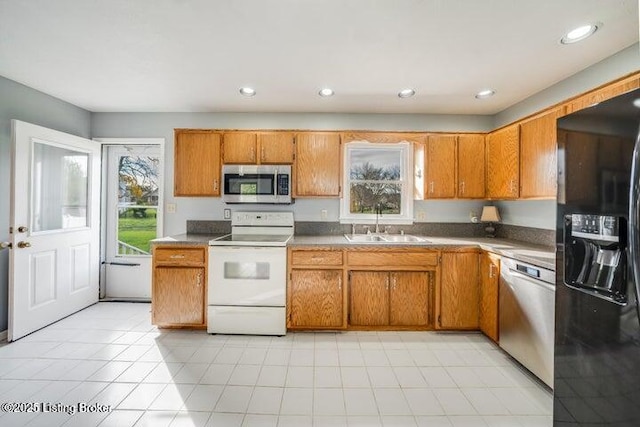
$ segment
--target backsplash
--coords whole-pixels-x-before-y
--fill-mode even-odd
[[[438,237],[485,237],[485,225],[481,223],[416,223],[412,225],[398,225],[386,226],[389,233],[398,234],[402,230],[407,234],[411,234]],[[555,231],[543,229],[503,224],[496,224],[496,237],[510,239],[551,247],[555,247]],[[338,235],[351,233],[352,229],[351,224],[342,224],[337,222],[296,221],[295,226],[295,235]],[[200,220],[187,220],[187,234],[226,234],[231,232],[230,221]],[[358,225],[356,229],[356,233],[366,233],[366,226]],[[374,225],[368,225],[369,229],[373,231]]]

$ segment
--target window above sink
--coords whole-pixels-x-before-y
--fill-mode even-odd
[[[376,216],[379,224],[411,224],[413,220],[413,150],[410,142],[388,143],[373,143],[366,141],[356,141],[345,144],[344,153],[343,193],[340,210],[340,219],[342,223],[355,223],[371,224],[376,222]]]

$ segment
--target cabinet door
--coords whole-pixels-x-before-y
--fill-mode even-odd
[[[257,137],[256,133],[250,132],[235,132],[233,133],[224,133],[223,152],[223,164],[257,164]]]
[[[500,273],[499,271],[500,257],[494,254],[484,252],[480,258],[480,296],[479,319],[479,325],[482,332],[497,343],[499,337],[498,324],[498,294]]]
[[[558,109],[524,123],[520,126],[520,175],[521,183],[520,198],[556,198],[557,174],[556,164],[557,150],[557,142],[556,121],[562,110]]]
[[[454,253],[442,253],[441,278],[440,290],[439,294],[438,329],[478,329],[479,284],[478,268],[479,261],[477,252],[468,252]]]
[[[425,193],[428,198],[455,198],[456,193],[455,170],[456,144],[456,136],[429,136],[427,141],[426,164],[426,186]]]
[[[390,294],[390,325],[403,326],[427,326],[431,324],[430,319],[431,319],[429,307],[430,295],[430,272],[390,272],[391,287]]]
[[[519,194],[519,125],[515,124],[505,128],[489,134],[486,139],[487,183],[487,197],[494,199],[502,199],[517,198]]]
[[[170,326],[187,325],[204,325],[204,278],[205,272],[204,268],[166,267],[155,267],[154,272],[154,279],[152,300],[153,324]]]
[[[388,272],[376,272],[352,271],[350,279],[350,324],[356,326],[377,326],[389,324],[389,284],[390,278]]]
[[[295,163],[295,197],[340,197],[340,181],[342,164],[341,159],[340,136],[336,133],[300,133],[296,135],[295,148],[296,152]]]
[[[259,162],[262,164],[293,164],[293,155],[294,139],[292,133],[276,132],[271,133],[263,133],[258,135],[258,144],[260,152],[259,157]]]
[[[174,170],[174,196],[220,196],[220,176],[221,172],[220,163],[221,139],[219,134],[207,132],[184,132],[177,130],[175,139]]]
[[[485,139],[484,135],[458,135],[458,154],[457,158],[458,170],[458,198],[485,198]]]
[[[344,318],[342,280],[342,270],[300,270],[291,270],[289,313],[289,322],[288,327],[307,327],[336,329],[345,327]]]

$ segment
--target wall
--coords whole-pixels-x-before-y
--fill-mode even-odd
[[[91,116],[89,112],[50,96],[0,76],[0,199],[4,201],[0,206],[0,241],[7,241],[9,237],[10,195],[11,155],[11,119],[16,119],[84,137],[90,137],[90,124]],[[8,261],[9,255],[9,250],[1,250],[0,255],[0,332],[7,329]]]
[[[164,234],[168,235],[185,232],[187,220],[223,220],[223,208],[228,207],[235,209],[249,209],[257,207],[244,205],[240,208],[235,205],[227,206],[218,198],[173,198],[173,150],[174,128],[279,129],[347,130],[352,129],[417,131],[488,131],[492,124],[492,117],[488,116],[346,114],[312,114],[282,113],[278,114],[232,113],[93,113],[91,135],[97,138],[156,137],[165,138],[165,203],[176,203],[176,214],[165,213]],[[426,202],[416,202],[415,209],[425,211],[425,222],[469,222],[469,209],[480,210],[481,202]],[[272,206],[271,210],[293,210],[297,221],[322,221],[321,210],[327,210],[327,221],[337,221],[339,216],[339,199],[299,199],[291,206]]]

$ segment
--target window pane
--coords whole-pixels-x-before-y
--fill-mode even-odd
[[[158,176],[159,158],[152,156],[125,155],[119,158],[118,169],[118,230],[117,255],[148,255],[150,251],[150,240],[156,239],[157,221],[158,187]]]
[[[157,208],[151,207],[140,206],[138,207],[119,208],[118,217],[118,230],[117,255],[148,255],[150,252],[150,240],[156,239],[157,213]]]
[[[350,173],[350,179],[355,180],[392,180],[396,181],[400,179],[401,161],[401,152],[397,149],[387,149],[370,148],[366,149],[354,149],[350,151],[351,156]]]
[[[120,156],[118,168],[119,176],[119,186],[118,203],[120,206],[125,205],[149,205],[156,206],[158,202],[158,173],[159,159],[156,157],[144,156]]]
[[[371,183],[351,183],[350,192],[350,213],[355,214],[374,214],[378,203],[383,214],[401,214],[401,184]]]
[[[36,232],[82,227],[86,227],[88,223],[88,211],[87,207],[88,193],[88,165],[89,155],[87,154],[36,142],[34,146],[33,174],[34,178],[32,199],[33,207],[32,230]]]

